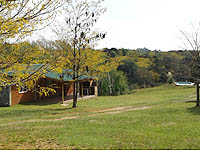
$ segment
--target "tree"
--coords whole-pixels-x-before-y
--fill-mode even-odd
[[[107,76],[102,79],[101,80],[99,86],[100,87],[99,90],[101,95],[111,95],[115,96],[125,94],[128,92],[129,92],[128,87],[128,82],[126,76],[122,71],[113,70],[108,74],[107,75]]]
[[[11,38],[13,38],[17,36],[20,37],[25,36],[33,31],[37,29],[39,24],[42,29],[41,24],[46,25],[48,24],[44,24],[50,21],[55,17],[56,13],[55,11],[62,5],[64,1],[62,0],[53,0],[55,1],[49,0],[0,0],[0,41],[2,42]]]
[[[87,56],[88,52],[89,52],[88,49],[92,48],[96,43],[97,41],[102,39],[105,38],[106,34],[95,31],[93,31],[94,24],[98,21],[99,17],[105,12],[105,8],[103,8],[101,4],[102,0],[95,1],[79,0],[73,0],[66,6],[64,6],[64,13],[65,17],[64,22],[60,22],[56,27],[54,30],[60,39],[61,43],[65,45],[69,45],[67,49],[64,45],[65,49],[67,58],[69,60],[65,67],[72,70],[72,72],[71,72],[74,85],[73,96],[73,107],[74,109],[77,105],[77,98],[79,78],[82,76],[92,68],[91,65],[89,69],[90,64],[86,61],[88,57],[95,58],[93,59],[98,58],[99,55]],[[91,62],[92,64],[95,62]],[[96,61],[99,62],[99,60]]]
[[[192,26],[192,32],[190,33],[181,30],[182,37],[181,39],[184,45],[184,49],[189,51],[190,52],[191,52],[192,57],[192,61],[190,65],[191,70],[190,70],[192,78],[196,85],[196,107],[198,107],[200,106],[199,93],[200,75],[200,33],[199,35],[200,29],[200,22],[197,28],[193,25]]]
[[[175,81],[192,81],[191,74],[190,68],[191,70],[189,63],[190,65],[192,61],[192,57],[191,52],[187,51],[178,51],[177,54],[183,58],[181,59],[173,59],[174,63],[173,77]]]
[[[112,95],[119,95],[124,94],[128,92],[128,83],[127,79],[125,75],[122,71],[118,71],[114,70],[111,72],[112,82],[112,86],[113,86],[112,88],[113,92],[112,90]]]
[[[124,63],[118,67],[119,72],[120,71],[123,71],[126,75],[129,82],[128,81],[129,89],[132,90],[133,90],[133,84],[139,83],[138,82],[138,78],[139,80],[138,73],[138,66],[130,59],[126,59],[122,62]]]
[[[79,83],[79,79],[81,79],[81,77],[87,76],[88,78],[92,78],[98,80],[104,78],[105,78],[106,75],[114,69],[115,69],[120,65],[123,58],[123,57],[112,58],[108,56],[107,57],[107,53],[97,50],[95,50],[87,48],[88,49],[82,49],[80,54],[77,59],[81,58],[80,59],[79,70],[78,69],[79,76],[76,76],[77,80],[76,78],[77,81],[74,81],[74,83],[77,82]],[[71,49],[69,44],[68,44],[64,41],[56,41],[54,42],[55,46],[53,47],[55,47],[54,51],[59,51],[57,52],[63,53],[62,61],[60,61],[58,69],[59,68],[61,68],[61,72],[67,74],[73,78],[74,73],[73,70],[73,64],[70,60],[72,57],[73,59],[73,54],[71,53]],[[77,52],[78,52],[77,48],[76,51]],[[77,92],[79,91],[77,90],[76,90]]]
[[[33,31],[38,30],[43,28],[52,22],[57,13],[58,8],[60,8],[64,2],[63,0],[54,0],[56,1],[48,0],[0,0],[0,86],[5,86],[9,85],[14,84],[20,85],[26,82],[30,82],[28,85],[32,86],[35,81],[40,77],[43,76],[44,71],[48,69],[46,67],[48,63],[47,59],[41,59],[37,58],[42,56],[40,55],[48,55],[46,50],[36,46],[32,46],[26,42],[18,42],[26,36],[31,34]],[[33,65],[38,63],[43,64],[37,68],[33,69]]]
[[[35,88],[34,89],[38,89],[39,94],[43,94],[47,95],[49,91],[54,92],[54,90],[49,88],[42,87],[38,87],[39,85],[36,87],[36,84],[37,80],[44,77],[44,74],[55,69],[61,58],[60,59],[59,55],[53,55],[46,50],[42,48],[35,44],[31,44],[28,42],[21,42],[17,44],[0,44],[0,50],[5,49],[5,51],[2,51],[1,56],[0,54],[1,66],[2,70],[0,70],[0,86],[4,86],[15,85],[18,87],[25,86],[25,84],[28,89],[32,89],[34,86]],[[3,63],[5,62],[4,59],[8,63]]]

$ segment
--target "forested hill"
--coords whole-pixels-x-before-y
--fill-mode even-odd
[[[191,81],[193,80],[190,74],[190,65],[192,61],[192,54],[188,51],[180,51],[182,50],[165,52],[156,50],[152,51],[146,48],[139,48],[135,50],[121,49],[117,49],[115,48],[107,49],[102,50],[107,53],[111,57],[116,57],[125,56],[125,59],[123,60],[123,64],[119,66],[117,70],[110,73],[104,79],[100,81],[99,85],[100,87],[99,93],[102,95],[117,95],[129,92],[137,88],[142,88],[155,86],[167,83],[172,83],[175,81]]]

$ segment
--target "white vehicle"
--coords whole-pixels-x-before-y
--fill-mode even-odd
[[[175,85],[178,86],[194,86],[195,84],[196,83],[188,82],[175,82]]]

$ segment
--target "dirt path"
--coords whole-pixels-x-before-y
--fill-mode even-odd
[[[123,107],[115,107],[113,108],[101,110],[90,112],[95,114],[91,114],[85,117],[89,117],[103,115],[115,114],[131,111],[142,110],[151,108],[152,106],[135,107],[133,106],[125,106]],[[66,117],[59,118],[53,119],[37,119],[27,120],[16,122],[7,123],[3,124],[0,124],[0,127],[5,126],[7,126],[26,123],[45,122],[60,121],[66,120],[68,120],[77,119],[81,117],[79,116],[68,116]]]
[[[136,107],[130,106],[127,106],[123,107],[117,107],[109,109],[99,110],[100,111],[95,111],[93,112],[97,114],[88,115],[91,116],[103,115],[110,114],[116,114],[130,111],[141,110],[148,109],[152,107],[150,106]]]

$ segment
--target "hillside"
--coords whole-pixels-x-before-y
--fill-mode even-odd
[[[0,108],[0,149],[6,148],[138,148],[142,149],[167,148],[200,148],[200,129],[199,131],[200,118],[199,120],[200,110],[194,108],[195,104],[191,101],[194,100],[195,88],[179,87],[165,85],[159,87],[136,90],[133,94],[120,96],[106,97],[99,97],[95,99],[79,101],[77,109],[71,109],[71,104],[68,106],[62,106],[58,103],[54,103],[50,104],[45,101],[36,103],[29,103],[8,108]]]

